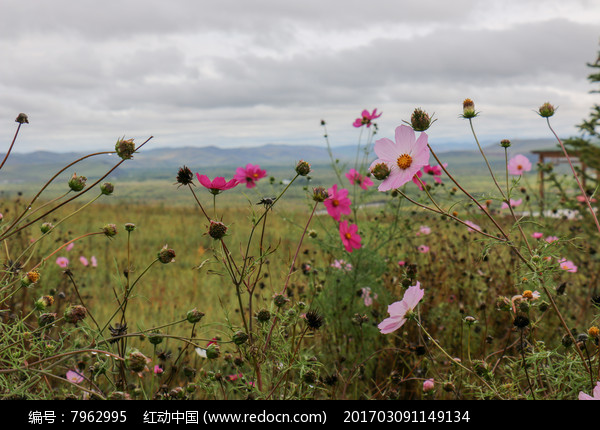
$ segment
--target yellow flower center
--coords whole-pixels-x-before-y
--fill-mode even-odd
[[[533,294],[531,290],[527,290],[523,292],[522,296],[525,298],[529,299],[533,298]]]
[[[339,200],[335,199],[332,201],[332,205],[335,207],[339,206],[340,203]]]
[[[520,170],[524,169],[523,168],[523,166],[519,164],[518,166],[517,164],[517,169]]]
[[[412,163],[412,158],[410,155],[406,154],[402,154],[397,160],[397,164],[399,168],[404,170],[410,167]]]
[[[346,233],[345,236],[348,240],[352,238],[352,235],[350,233]]]

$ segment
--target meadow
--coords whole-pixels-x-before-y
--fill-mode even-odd
[[[330,163],[290,160],[289,166],[244,166],[200,171],[184,163],[166,179],[105,181],[112,179],[97,171],[88,179],[71,159],[38,199],[32,184],[10,184],[3,188],[1,232],[3,271],[0,289],[0,398],[14,399],[576,399],[595,394],[600,379],[598,261],[594,189],[582,189],[568,167],[533,166],[507,141],[497,142],[503,156],[488,160],[473,134],[482,156],[476,170],[455,160],[447,164],[426,142],[433,120],[418,108],[410,125],[398,126],[396,137],[374,135],[376,114],[364,110],[355,127],[365,127],[354,163],[339,163],[332,152]],[[125,170],[133,155],[145,148],[120,138],[114,148]],[[540,201],[537,170],[547,171],[545,201]],[[465,100],[462,118],[472,124],[478,115]],[[551,117],[547,103],[538,112],[545,120]]]

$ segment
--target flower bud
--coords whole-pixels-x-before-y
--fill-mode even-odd
[[[46,309],[46,307],[51,306],[54,302],[54,298],[51,296],[47,295],[41,297],[35,302],[35,306],[36,310],[42,311]]]
[[[200,322],[200,321],[205,315],[204,313],[199,311],[195,308],[187,312],[186,317],[187,321],[193,324]]]
[[[102,229],[103,233],[108,237],[110,238],[115,236],[117,233],[117,228],[115,224],[106,224]]]
[[[185,165],[179,169],[176,179],[177,183],[181,185],[188,185],[193,183],[193,174],[191,170],[186,166]]]
[[[53,224],[49,222],[46,222],[42,224],[40,229],[42,234],[45,234],[51,230],[54,226]]]
[[[232,338],[233,342],[237,345],[240,345],[245,344],[249,337],[247,333],[240,331],[239,331],[234,334]]]
[[[468,98],[463,101],[463,118],[473,118],[478,115],[475,111],[475,109],[474,102],[470,99]]]
[[[115,150],[118,156],[124,160],[133,158],[133,154],[135,151],[135,145],[132,139],[127,140],[119,139],[115,145]]]
[[[206,348],[206,357],[209,359],[215,359],[219,357],[220,353],[220,348],[218,344],[214,343],[213,343]]]
[[[102,184],[100,187],[101,193],[105,195],[110,195],[113,193],[114,189],[114,187],[112,183],[107,182],[107,183]]]
[[[297,163],[295,170],[300,176],[306,176],[310,173],[311,169],[311,165],[307,162],[303,160],[301,160],[301,161]]]
[[[416,108],[411,116],[411,125],[414,130],[420,132],[426,131],[431,125],[435,121],[424,111],[420,108]]]
[[[282,294],[275,294],[273,297],[274,304],[278,307],[280,308],[284,306],[289,302],[289,299]]]
[[[324,202],[329,196],[328,191],[323,187],[320,186],[318,187],[313,188],[313,200],[317,202]]]
[[[539,115],[546,118],[549,117],[553,116],[556,110],[555,107],[548,102],[547,102],[540,106],[538,113]]]
[[[158,254],[158,259],[161,263],[166,264],[173,262],[175,258],[175,252],[173,249],[169,249],[167,245],[165,245]]]
[[[44,327],[53,324],[56,319],[57,315],[56,313],[42,313],[38,318],[38,324],[40,327]]]
[[[134,231],[136,227],[135,224],[131,223],[126,223],[125,226],[125,230],[128,232],[132,232]]]
[[[500,146],[504,148],[508,148],[512,145],[511,144],[510,140],[506,139],[504,139],[500,142]]]
[[[86,308],[80,305],[76,305],[74,306],[69,306],[64,312],[64,319],[69,323],[76,324],[81,321],[86,317],[87,313]]]
[[[21,285],[24,287],[29,287],[29,286],[38,282],[40,278],[40,275],[38,271],[34,270],[29,272],[23,277],[21,281]]]
[[[388,165],[384,163],[378,163],[370,170],[371,174],[377,179],[381,181],[386,179],[390,175],[391,171]]]
[[[209,236],[216,240],[221,239],[225,236],[227,231],[227,227],[224,223],[216,221],[211,220],[208,232]]]
[[[259,310],[256,316],[258,321],[261,322],[268,322],[271,317],[271,316],[270,312],[266,309],[263,309]]]
[[[23,113],[20,113],[17,117],[15,121],[21,124],[26,123],[28,124],[29,123],[27,115]]]
[[[68,182],[70,189],[76,192],[78,192],[84,189],[87,179],[85,176],[77,176],[75,172]]]
[[[148,335],[148,341],[153,345],[157,345],[161,343],[162,343],[163,339],[164,339],[162,335],[158,332],[154,332],[149,334]]]
[[[147,368],[147,363],[151,360],[139,351],[140,350],[135,349],[128,354],[125,360],[127,367],[131,370],[135,372],[141,372]]]

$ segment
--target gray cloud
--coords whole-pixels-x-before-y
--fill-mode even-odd
[[[570,2],[568,10],[561,2],[507,2],[446,1],[418,2],[306,1],[302,2],[244,1],[197,2],[187,1],[162,2],[156,1],[103,2],[101,7],[92,1],[16,2],[5,0],[0,7],[0,115],[8,124],[22,110],[33,119],[20,149],[50,146],[54,149],[94,148],[123,134],[156,135],[156,145],[237,145],[302,141],[320,144],[318,121],[327,116],[332,131],[345,140],[356,137],[350,124],[363,108],[378,108],[386,113],[380,120],[382,133],[388,133],[417,106],[436,112],[439,118],[435,126],[442,139],[454,140],[465,131],[455,122],[463,97],[473,97],[492,122],[488,126],[490,139],[508,128],[515,138],[537,133],[521,117],[546,100],[561,105],[561,116],[556,120],[566,133],[572,133],[592,102],[585,63],[594,60],[599,36],[593,17],[600,18],[600,7],[586,1]],[[0,127],[0,140],[9,141],[12,136],[10,126]]]

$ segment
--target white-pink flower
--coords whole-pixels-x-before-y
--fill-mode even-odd
[[[566,271],[569,272],[575,273],[578,269],[576,265],[571,261],[564,258],[559,260],[559,265],[561,269]]]
[[[523,155],[519,154],[510,159],[507,166],[510,174],[515,175],[521,175],[525,172],[530,171],[532,167],[531,162]]]
[[[470,233],[478,231],[481,232],[481,227],[476,224],[468,220],[464,222],[468,227],[468,229]]]
[[[97,260],[95,256],[92,256],[90,260],[91,262],[91,266],[93,267],[97,267]]]
[[[382,334],[388,334],[393,332],[400,328],[407,320],[407,315],[415,309],[423,297],[424,295],[424,290],[420,288],[420,283],[418,280],[415,286],[410,286],[405,293],[403,299],[388,306],[388,312],[390,316],[381,322],[378,326]]]
[[[376,300],[378,296],[377,295],[376,293],[372,293],[370,287],[365,287],[361,289],[361,298],[363,298],[365,306],[369,307],[373,304],[373,300]]]
[[[510,199],[510,205],[512,208],[516,208],[517,207],[522,203],[522,199],[516,200]],[[507,203],[505,202],[503,202],[501,206],[501,209],[506,209],[509,207]]]
[[[420,226],[419,230],[420,231],[416,233],[417,237],[419,235],[429,235],[431,232],[431,228],[430,228],[426,226]]]
[[[375,165],[383,163],[390,169],[390,173],[388,177],[382,181],[378,188],[379,191],[387,191],[396,189],[412,180],[422,167],[428,164],[430,153],[427,145],[428,137],[426,133],[422,132],[417,140],[414,130],[410,127],[405,125],[401,125],[395,129],[395,143],[387,138],[380,139],[375,142],[374,150],[378,157],[370,166],[370,171]]]
[[[82,264],[87,267],[89,264],[89,262],[87,258],[83,256],[81,256],[80,255],[79,260],[81,263]]]
[[[554,236],[550,236],[546,237],[545,241],[548,243],[552,243],[558,240],[558,237]]]
[[[70,243],[65,247],[66,251],[70,251],[74,246],[74,243]]]
[[[593,395],[591,396],[583,392],[579,392],[579,400],[600,400],[600,381],[598,381],[592,392]]]
[[[58,257],[56,260],[56,264],[58,264],[61,268],[65,268],[68,266],[69,262],[69,260],[65,257]]]
[[[426,253],[429,252],[430,248],[426,245],[421,245],[418,247],[418,251],[422,253]]]
[[[428,392],[434,389],[434,379],[432,378],[425,380],[423,384],[423,392]]]
[[[543,233],[539,232],[533,232],[531,236],[536,239],[539,239],[543,237]]]
[[[84,377],[79,372],[72,370],[68,370],[66,373],[66,379],[71,382],[77,384],[78,384],[84,381]]]

